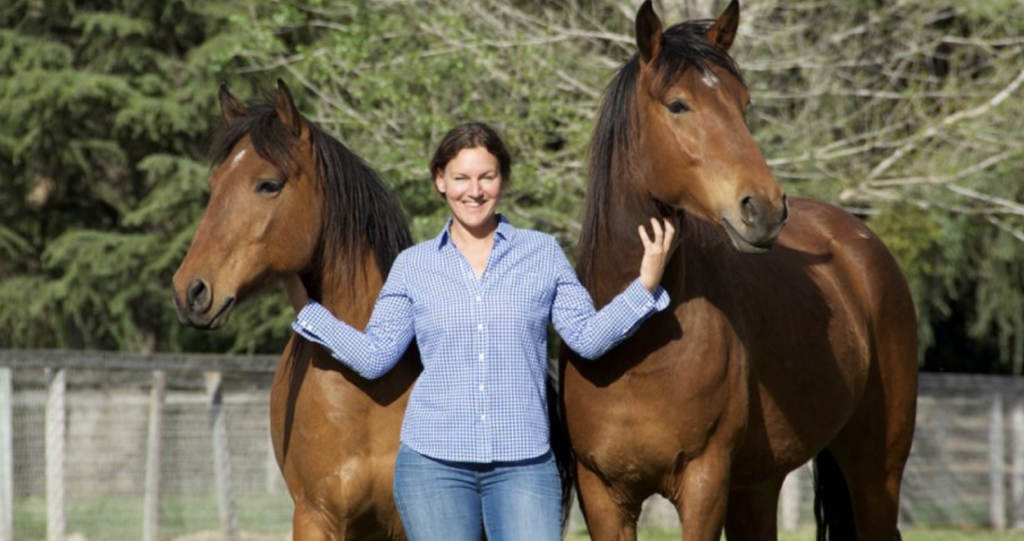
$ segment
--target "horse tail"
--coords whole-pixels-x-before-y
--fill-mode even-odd
[[[562,491],[562,527],[564,535],[567,528],[575,494],[575,461],[567,432],[555,375],[549,373],[546,379],[547,402],[549,421],[551,446],[560,478]]]
[[[833,455],[827,449],[821,451],[814,459],[814,513],[817,526],[817,541],[856,541],[855,525],[852,504],[846,481]]]

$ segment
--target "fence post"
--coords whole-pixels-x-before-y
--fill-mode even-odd
[[[13,516],[13,389],[11,372],[10,368],[0,366],[0,541],[14,541]]]
[[[795,531],[799,529],[800,523],[800,474],[805,467],[802,466],[788,473],[784,481],[781,490],[781,526],[784,531]]]
[[[164,409],[166,393],[166,376],[164,371],[153,371],[153,384],[150,395],[144,503],[143,516],[143,541],[159,541],[159,536],[162,450],[162,444]]]
[[[236,541],[238,537],[238,528],[232,489],[230,457],[223,405],[223,375],[219,372],[206,372],[206,382],[210,425],[211,429],[217,497],[221,525],[226,541]]]
[[[65,537],[65,453],[66,431],[66,369],[47,369],[48,389],[46,408],[45,456],[46,460],[47,529],[47,541],[63,541]]]
[[[1005,474],[1004,430],[1003,401],[1001,394],[994,394],[992,398],[989,425],[989,462],[990,496],[989,508],[990,512],[990,527],[996,531],[1002,531],[1006,529]]]
[[[1013,403],[1011,417],[1011,429],[1012,439],[1011,448],[1013,469],[1011,481],[1011,500],[1013,519],[1013,530],[1024,531],[1024,396],[1018,395]]]

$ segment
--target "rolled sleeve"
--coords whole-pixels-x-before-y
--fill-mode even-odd
[[[624,300],[633,310],[638,317],[643,318],[666,308],[669,302],[669,294],[659,285],[654,292],[649,291],[637,277],[620,295]]]

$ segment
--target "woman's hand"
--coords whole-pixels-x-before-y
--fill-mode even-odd
[[[290,303],[297,313],[308,303],[309,297],[305,287],[298,275],[290,275],[283,279],[288,299]]]
[[[648,291],[654,292],[661,280],[670,255],[673,240],[676,232],[671,222],[665,219],[663,228],[660,221],[652,217],[651,222],[655,238],[651,239],[643,225],[638,226],[639,234],[644,247],[644,253],[640,270],[640,282]]]

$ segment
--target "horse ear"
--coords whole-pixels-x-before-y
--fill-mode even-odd
[[[651,62],[657,56],[660,49],[662,37],[662,23],[652,7],[652,0],[645,0],[637,14],[635,22],[635,29],[637,44],[641,61],[646,64]]]
[[[277,80],[278,87],[275,102],[275,106],[278,117],[281,121],[295,137],[301,137],[303,130],[303,120],[296,107],[291,92],[282,79]]]
[[[229,122],[239,117],[244,116],[247,112],[246,108],[230,93],[226,83],[221,83],[219,87],[218,96],[221,107],[222,115],[225,121]]]
[[[735,39],[739,22],[740,9],[739,0],[732,0],[725,10],[706,33],[706,39],[724,51],[728,51]]]

